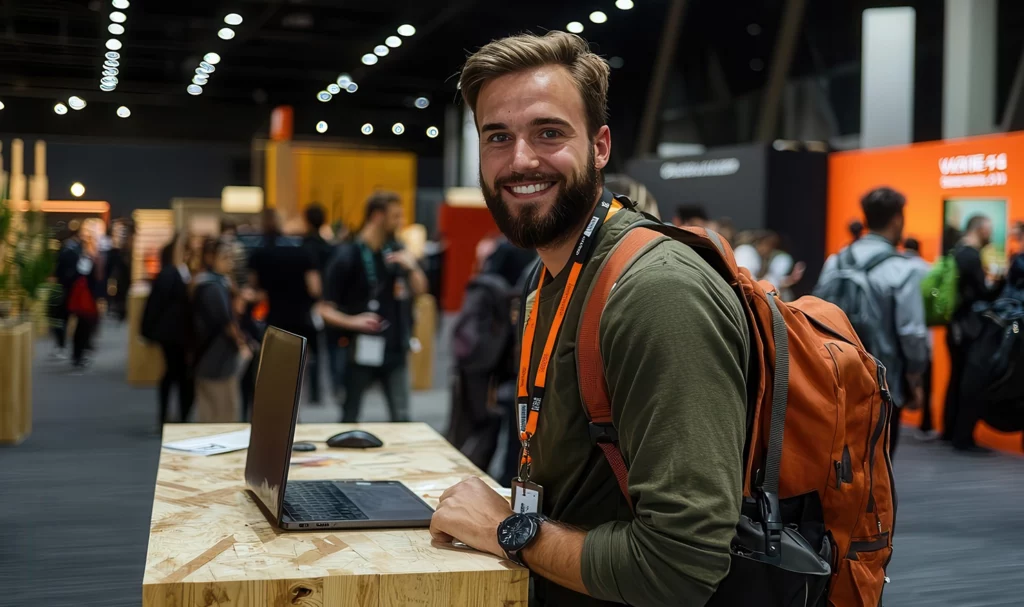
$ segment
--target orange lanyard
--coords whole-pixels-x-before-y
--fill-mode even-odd
[[[544,397],[548,368],[553,350],[579,277],[584,265],[590,257],[596,240],[598,227],[623,207],[606,189],[599,203],[575,247],[568,279],[544,344],[534,382],[533,390],[529,390],[528,379],[536,330],[540,295],[546,273],[542,268],[535,294],[535,299],[524,330],[519,373],[517,405],[520,435],[522,446],[521,467],[519,475],[520,480],[528,480],[531,461],[530,440],[535,434]]]

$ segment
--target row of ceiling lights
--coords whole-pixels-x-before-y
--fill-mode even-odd
[[[608,22],[608,15],[602,11],[598,10],[590,13],[589,18],[592,23],[597,24],[602,24]],[[579,21],[573,21],[566,25],[566,30],[575,34],[581,34],[584,30],[584,25]],[[626,11],[634,8],[634,4],[633,0],[616,0],[615,5],[618,9]]]
[[[416,28],[409,24],[403,24],[396,29],[399,36],[391,35],[386,38],[383,44],[377,45],[372,53],[365,54],[362,58],[362,63],[366,65],[375,65],[378,61],[378,57],[383,57],[389,54],[390,49],[399,47],[403,44],[402,37],[410,37],[416,34]],[[358,84],[347,74],[341,74],[336,81],[328,84],[324,89],[317,93],[317,100],[326,103],[343,90],[349,93],[354,93],[358,91]]]
[[[406,131],[405,125],[400,122],[392,124],[391,131],[394,135],[403,135]],[[360,132],[364,135],[369,135],[373,134],[375,130],[372,123],[366,123],[360,127]],[[429,126],[425,132],[427,136],[432,139],[438,137],[440,133],[439,129],[434,126]],[[322,134],[328,132],[329,124],[325,121],[321,120],[316,125],[316,131]]]
[[[120,51],[123,45],[119,38],[114,37],[107,40],[105,44],[107,51],[104,56],[105,60],[103,64],[102,76],[100,82],[100,90],[104,92],[112,92],[117,88],[120,62]],[[123,11],[128,9],[130,5],[129,0],[112,0],[112,5],[115,10],[109,14],[110,23],[107,28],[109,33],[116,37],[124,34],[127,17]],[[71,106],[74,109],[81,109],[84,105],[80,107]]]
[[[209,81],[210,75],[216,70],[216,66],[221,60],[220,55],[215,52],[207,52],[196,68],[191,83],[187,86],[186,90],[190,95],[197,96],[202,94],[205,86]],[[230,26],[239,26],[243,21],[243,17],[236,13],[230,13],[224,17],[224,23]],[[235,31],[230,27],[223,27],[218,32],[218,37],[224,40],[232,40],[235,36]]]

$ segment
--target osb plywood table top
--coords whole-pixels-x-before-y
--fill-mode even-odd
[[[144,604],[148,606],[261,605],[435,605],[526,605],[527,572],[503,559],[469,550],[433,544],[426,529],[285,532],[272,525],[244,487],[245,451],[204,457],[163,450],[160,456],[144,581]],[[317,452],[294,453],[288,480],[400,480],[434,507],[444,490],[467,476],[479,476],[500,488],[426,424],[298,424],[295,440],[317,443]],[[385,447],[365,450],[329,449],[323,442],[330,436],[357,427],[381,437]],[[164,442],[246,429],[247,424],[174,424],[164,426]]]

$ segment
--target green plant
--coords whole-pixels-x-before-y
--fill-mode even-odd
[[[25,212],[16,223],[8,201],[0,198],[0,301],[8,311],[14,307],[23,315],[30,312],[33,304],[41,300],[49,301],[57,287],[48,281],[55,268],[57,254],[52,248],[45,228],[42,213],[35,211]]]

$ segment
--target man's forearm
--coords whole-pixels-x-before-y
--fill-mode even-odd
[[[333,306],[323,303],[317,306],[317,310],[325,323],[331,326],[351,331],[352,327],[351,316],[343,313]]]
[[[418,296],[427,292],[429,288],[428,281],[424,272],[420,268],[416,267],[409,272],[410,287],[414,296]]]
[[[582,555],[586,531],[574,529],[553,521],[546,520],[541,523],[540,530],[536,538],[523,552],[523,558],[531,571],[559,585],[583,594],[589,594],[583,582],[581,566]]]

